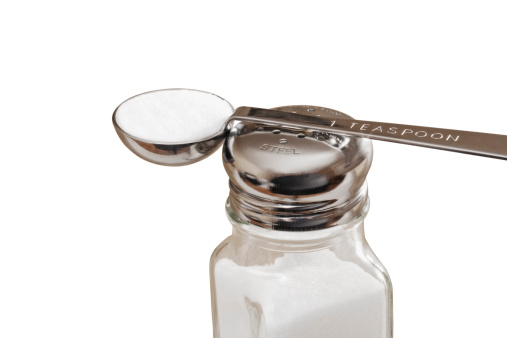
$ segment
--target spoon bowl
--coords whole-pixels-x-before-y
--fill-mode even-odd
[[[230,126],[226,121],[234,112],[232,105],[219,96],[207,92],[189,89],[165,89],[140,94],[128,99],[118,106],[113,114],[113,125],[122,142],[135,154],[145,160],[157,164],[171,166],[179,166],[191,164],[206,158],[216,151],[222,144]]]

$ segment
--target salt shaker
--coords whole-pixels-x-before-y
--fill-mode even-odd
[[[341,112],[316,106],[284,106],[273,110],[243,106],[235,109],[221,97],[202,91],[187,89],[167,89],[143,93],[124,101],[113,113],[113,125],[121,140],[133,153],[150,162],[171,166],[187,165],[208,157],[223,144],[223,163],[230,180],[230,192],[226,207],[228,217],[233,226],[232,235],[217,247],[211,258],[211,288],[214,338],[284,338],[338,337],[343,338],[392,338],[392,288],[388,274],[365,240],[363,222],[369,207],[366,178],[372,159],[372,139],[425,147],[507,160],[507,135],[503,135],[379,122],[355,120]]]
[[[248,122],[240,122],[229,132],[223,147],[223,163],[229,177],[230,192],[225,209],[232,226],[232,235],[223,241],[212,254],[210,265],[214,338],[308,338],[312,337],[325,338],[337,337],[350,338],[392,338],[392,288],[388,273],[369,246],[364,236],[364,221],[369,205],[366,177],[372,161],[372,145],[369,139],[286,127],[282,128]],[[291,112],[350,119],[346,114],[330,109],[313,106],[285,106],[276,109]]]

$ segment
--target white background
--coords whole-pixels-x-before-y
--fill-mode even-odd
[[[111,113],[122,100],[144,91],[176,87],[201,89],[221,95],[233,104],[266,107],[295,104],[313,104],[338,109],[359,119],[507,134],[507,7],[500,1],[267,2],[213,1],[91,1],[85,2],[31,1],[0,4],[1,61],[0,66],[1,151],[2,155],[0,234],[0,337],[212,337],[208,263],[212,251],[231,231],[223,209],[228,189],[219,151],[205,161],[187,167],[173,168],[154,165],[137,158],[122,145],[112,128]],[[368,241],[390,273],[394,284],[395,337],[507,337],[506,216],[507,162],[479,157],[374,141],[375,156],[369,179],[371,210],[365,222]]]

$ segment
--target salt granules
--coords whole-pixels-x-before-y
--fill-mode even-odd
[[[121,129],[135,138],[161,144],[180,143],[197,141],[216,134],[222,129],[226,120],[234,111],[233,107],[226,101],[217,96],[210,93],[195,90],[179,89],[172,89],[168,90],[162,90],[145,93],[131,98],[121,104],[116,111],[116,121]]]
[[[329,249],[308,253],[286,253],[272,264],[261,266],[240,266],[227,258],[223,258],[216,263],[215,276],[218,320],[222,323],[219,328],[221,338],[244,337],[248,331],[248,337],[281,338],[319,338],[326,337],[367,338],[384,337],[386,330],[387,303],[385,296],[385,286],[381,279],[367,272],[358,264],[341,260]]]

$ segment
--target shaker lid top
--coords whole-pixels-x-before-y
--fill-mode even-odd
[[[347,221],[366,202],[366,191],[365,178],[372,161],[372,148],[371,141],[365,138],[348,137],[341,135],[295,128],[283,128],[252,123],[239,123],[231,131],[224,144],[223,153],[224,166],[230,178],[231,191],[230,204],[235,213],[243,220],[265,227],[282,230],[309,230],[333,226]],[[314,106],[283,106],[275,109],[297,113],[333,116],[342,119],[353,118],[336,110]],[[342,212],[337,212],[338,207]]]

